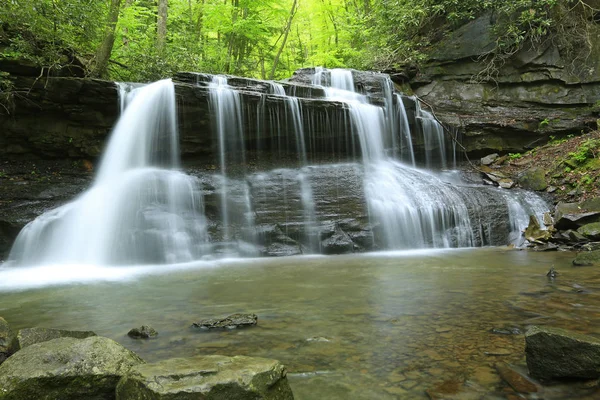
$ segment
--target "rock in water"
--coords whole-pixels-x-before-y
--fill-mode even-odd
[[[530,375],[536,378],[549,380],[566,378],[593,379],[600,377],[600,339],[556,328],[534,326],[526,332],[526,360]]]
[[[129,331],[128,334],[129,337],[137,339],[146,339],[157,336],[159,334],[158,333],[155,329],[150,326],[146,325],[143,325],[139,328],[134,328]]]
[[[0,316],[0,365],[16,350],[16,339],[14,334],[7,322],[2,318]]]
[[[221,319],[208,319],[193,323],[194,327],[205,329],[233,329],[243,327],[253,326],[257,324],[258,316],[255,314],[241,314],[237,313]]]
[[[576,266],[596,266],[600,265],[600,249],[595,251],[583,251],[578,253],[572,263]]]
[[[524,233],[525,239],[532,243],[542,243],[548,241],[552,236],[551,232],[547,230],[541,228],[540,224],[536,216],[530,214],[529,224]]]
[[[84,339],[61,338],[31,345],[17,352],[3,363],[0,367],[0,400],[24,400],[28,399],[45,400],[95,400],[114,399],[117,382],[134,366],[145,362],[134,353],[108,338],[96,336]]]
[[[27,328],[19,330],[17,337],[18,348],[22,349],[30,345],[64,337],[69,337],[79,339],[83,339],[97,335],[91,331],[73,331],[47,328],[35,327],[33,328]]]
[[[117,400],[136,400],[140,399],[171,400],[206,399],[217,400],[243,399],[264,400],[293,400],[293,395],[287,380],[285,367],[276,360],[240,356],[232,357],[212,355],[187,358],[176,358],[149,364],[138,365],[122,378],[117,387],[116,394]]]

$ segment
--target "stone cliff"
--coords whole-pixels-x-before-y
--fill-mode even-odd
[[[480,154],[499,151],[510,152],[520,152],[545,143],[551,137],[558,137],[580,133],[596,127],[600,112],[600,26],[592,27],[589,52],[575,61],[551,40],[523,49],[494,68],[483,71],[486,66],[485,57],[495,46],[493,28],[495,23],[493,15],[484,15],[457,29],[438,43],[430,53],[430,58],[408,82],[418,96],[433,107],[438,118],[449,125],[460,127],[464,144],[469,152]]]

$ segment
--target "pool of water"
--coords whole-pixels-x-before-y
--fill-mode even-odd
[[[523,331],[531,324],[556,326],[600,336],[600,269],[572,267],[572,253],[538,253],[497,248],[399,252],[321,257],[296,257],[208,262],[175,267],[101,270],[86,276],[84,267],[61,274],[59,269],[13,271],[0,269],[0,314],[16,329],[34,326],[93,331],[118,341],[148,361],[203,354],[244,355],[278,359],[288,367],[290,383],[297,399],[429,399],[425,391],[446,393],[442,398],[471,399],[502,399],[515,394],[496,372],[497,364],[507,363],[524,368],[524,336],[495,334],[493,328],[517,328]],[[190,327],[195,320],[224,316],[237,312],[258,314],[259,320],[257,327],[238,330],[204,331]],[[542,391],[528,396],[533,399],[600,399],[598,387],[584,383],[543,387]],[[129,329],[146,323],[160,332],[157,339],[137,341],[125,336]],[[552,265],[560,274],[553,282],[545,276]],[[42,279],[54,285],[33,288]]]

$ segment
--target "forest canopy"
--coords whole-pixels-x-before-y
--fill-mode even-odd
[[[238,75],[268,79],[288,78],[297,68],[316,66],[385,70],[424,60],[433,43],[446,32],[486,12],[492,13],[498,21],[495,34],[497,38],[493,53],[496,58],[510,54],[527,43],[536,43],[552,35],[580,35],[572,41],[586,42],[576,25],[578,19],[588,20],[599,16],[593,0],[520,0],[508,1],[486,0],[6,0],[0,10],[0,58],[25,59],[43,66],[48,73],[73,62],[81,65],[86,75],[125,81],[145,81],[170,76],[175,72],[187,70]]]

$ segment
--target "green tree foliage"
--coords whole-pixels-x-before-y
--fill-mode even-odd
[[[598,12],[588,5],[587,0],[265,0],[4,0],[0,13],[0,57],[27,59],[45,67],[50,72],[74,61],[72,55],[76,54],[89,73],[98,73],[115,80],[142,81],[166,77],[183,70],[223,73],[263,78],[281,78],[289,76],[298,68],[314,66],[386,69],[419,62],[426,58],[432,44],[443,37],[445,33],[485,12],[491,13],[497,21],[495,47],[483,62],[489,74],[499,60],[512,54],[527,44],[540,43],[552,35],[564,39],[563,47],[569,49],[569,43],[585,43],[585,32],[576,28]],[[111,40],[110,58],[104,67],[103,50]],[[109,10],[119,3],[117,19]]]

